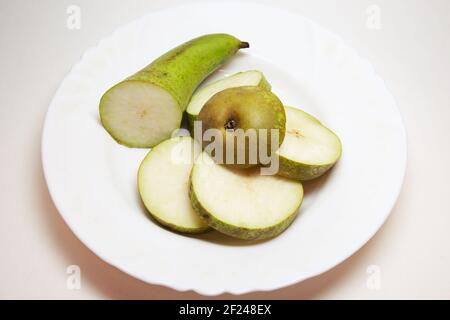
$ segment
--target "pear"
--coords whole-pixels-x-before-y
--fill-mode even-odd
[[[289,226],[296,216],[303,199],[303,188],[301,182],[274,175],[260,175],[258,168],[252,168],[245,170],[241,170],[215,163],[207,152],[203,152],[197,159],[192,170],[190,180],[190,197],[192,205],[199,215],[214,229],[230,236],[248,240],[257,240],[275,237],[285,230]]]
[[[342,150],[342,145],[340,140],[336,134],[322,124],[318,119],[307,113],[299,109],[285,106],[286,118],[286,134],[282,145],[277,151],[279,158],[279,170],[278,174],[285,177],[304,181],[313,179],[319,177],[329,170],[340,158]]]
[[[255,70],[250,70],[243,72],[239,72],[214,82],[197,90],[194,94],[186,109],[187,119],[191,134],[193,131],[193,125],[205,103],[215,94],[226,89],[235,87],[246,86],[258,86],[270,90],[271,86],[267,81],[262,72]]]
[[[103,95],[100,101],[99,112],[102,125],[117,142],[130,147],[138,147],[142,148],[151,147],[170,137],[173,131],[180,127],[182,116],[195,89],[208,75],[232,57],[239,49],[249,47],[248,43],[226,34],[211,34],[199,37],[185,43],[169,51],[138,72],[112,87]]]
[[[211,150],[210,155],[220,163],[241,168],[247,168],[262,163],[264,159],[270,159],[274,153],[279,147],[284,139],[286,118],[284,108],[277,96],[268,90],[257,86],[243,86],[222,90],[211,97],[202,108],[199,114],[196,123],[201,123],[201,133],[194,129],[194,137],[202,142],[204,148]],[[213,141],[215,146],[209,146]]]
[[[161,224],[172,230],[179,232],[192,234],[205,232],[210,229],[207,223],[201,219],[191,205],[189,197],[189,176],[195,159],[200,152],[200,147],[191,137],[177,137],[165,141],[157,145],[149,152],[140,165],[138,173],[138,189],[142,200],[150,215]]]

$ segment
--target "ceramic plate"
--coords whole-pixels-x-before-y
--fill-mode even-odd
[[[405,170],[406,154],[405,132],[394,99],[370,64],[343,43],[341,39],[307,19],[275,8],[252,4],[232,3],[224,4],[198,3],[151,13],[120,28],[93,48],[89,49],[62,82],[48,110],[43,133],[42,154],[45,175],[52,198],[63,218],[82,242],[106,262],[137,278],[150,283],[163,285],[179,290],[194,290],[207,296],[227,292],[239,294],[257,290],[271,290],[292,284],[322,273],[342,262],[365,244],[381,226],[389,214],[400,191]],[[250,43],[251,48],[240,53],[229,63],[210,77],[208,82],[238,71],[257,69],[263,71],[273,87],[273,91],[288,105],[299,107],[316,116],[339,135],[343,144],[343,157],[330,174],[305,186],[306,195],[298,217],[288,230],[273,240],[255,243],[232,239],[215,232],[193,237],[179,235],[162,228],[147,217],[137,191],[137,169],[148,150],[127,148],[116,143],[99,124],[98,105],[100,97],[109,87],[138,70],[169,49],[196,36],[224,31]]]

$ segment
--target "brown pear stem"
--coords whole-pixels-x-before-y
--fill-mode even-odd
[[[241,42],[239,46],[240,49],[249,48],[250,46],[248,42],[242,41]]]

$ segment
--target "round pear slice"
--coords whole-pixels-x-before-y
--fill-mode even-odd
[[[147,155],[141,163],[138,173],[138,187],[141,198],[150,215],[160,223],[168,228],[178,232],[191,234],[204,232],[210,229],[208,225],[200,217],[192,207],[189,197],[189,177],[195,158],[199,153],[201,149],[199,145],[190,137],[177,137],[165,141],[154,147]]]
[[[285,106],[286,118],[286,127],[285,138],[281,146],[278,151],[279,159],[279,175],[289,178],[304,181],[313,179],[322,175],[327,171],[339,160],[342,150],[341,142],[337,135],[321,124],[319,120],[304,111],[291,107]]]
[[[190,196],[192,205],[201,217],[205,219],[211,227],[225,234],[242,239],[253,240],[271,238],[277,236],[289,226],[296,216],[303,199],[303,188],[300,182],[273,175],[261,175],[258,167],[244,170],[234,169],[215,163],[205,151],[197,159],[191,173]]]
[[[268,90],[272,88],[265,78],[262,72],[255,70],[248,70],[250,71],[240,72],[219,80],[199,89],[193,96],[186,109],[188,124],[192,132],[193,124],[201,110],[208,100],[217,93],[226,89],[244,86],[258,86]]]

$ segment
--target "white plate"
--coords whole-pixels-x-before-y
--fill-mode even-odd
[[[361,58],[338,38],[307,19],[270,7],[253,4],[216,4],[198,3],[152,13],[119,29],[87,52],[61,84],[49,108],[43,133],[42,154],[45,174],[51,195],[61,215],[80,240],[101,258],[123,271],[146,282],[168,286],[178,290],[192,290],[209,295],[227,292],[238,294],[256,290],[271,290],[292,284],[324,272],[346,259],[367,242],[381,226],[390,212],[400,191],[405,169],[406,155],[405,131],[393,98],[368,62]],[[299,107],[315,115],[339,135],[343,143],[343,157],[329,175],[305,186],[306,196],[298,217],[287,231],[273,240],[251,244],[214,233],[196,237],[182,236],[163,229],[148,218],[140,202],[136,184],[137,168],[148,150],[127,148],[116,144],[99,123],[98,100],[107,88],[139,69],[167,50],[195,36],[225,31],[251,43],[251,47],[213,75],[209,80],[239,71],[258,68],[264,72],[277,93],[286,104]]]

